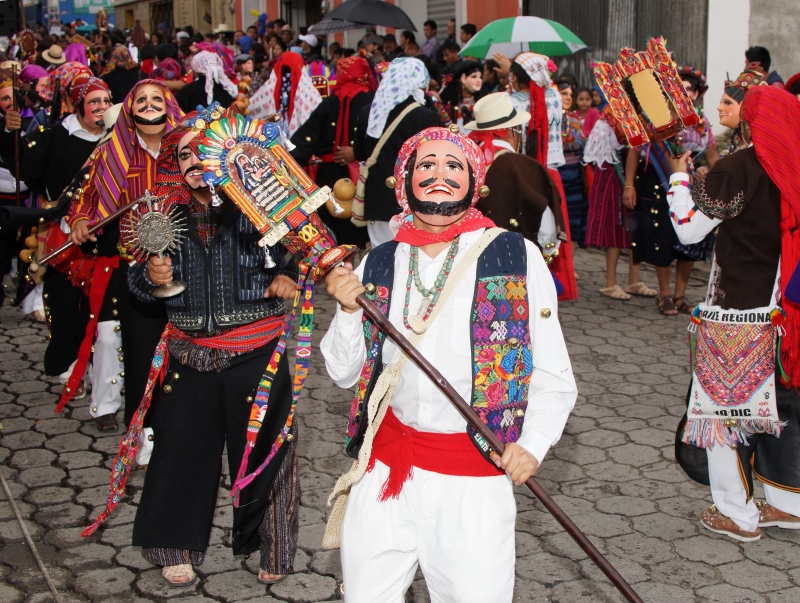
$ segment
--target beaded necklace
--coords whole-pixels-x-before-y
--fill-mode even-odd
[[[455,257],[458,251],[460,237],[456,237],[451,244],[444,262],[431,289],[424,288],[419,273],[419,247],[411,246],[410,251],[410,260],[403,313],[403,320],[405,327],[417,334],[425,333],[427,326],[426,322],[436,305],[452,268]],[[409,305],[412,282],[423,298],[416,315],[409,316]]]

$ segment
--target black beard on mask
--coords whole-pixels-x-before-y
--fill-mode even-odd
[[[167,123],[167,117],[166,113],[165,113],[151,120],[137,115],[133,117],[135,123],[143,126],[160,125]]]
[[[408,202],[413,213],[425,215],[452,216],[459,215],[470,208],[471,204],[471,197],[466,197],[460,201],[438,202],[423,201],[419,200],[414,196],[413,191],[407,191]]]

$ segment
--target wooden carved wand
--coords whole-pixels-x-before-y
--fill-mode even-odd
[[[357,298],[357,302],[369,317],[431,380],[436,386],[449,400],[463,417],[499,456],[503,454],[504,446],[470,406],[436,368],[427,360],[365,295],[361,294]],[[596,548],[586,536],[568,516],[544,490],[532,476],[524,483],[527,487],[564,528],[575,541],[629,602],[634,603],[644,603],[640,597],[612,565]],[[368,283],[365,287],[370,295],[376,287]]]
[[[107,217],[97,223],[88,229],[88,234],[93,234],[112,222],[116,220],[135,206],[141,200],[137,199],[121,207],[116,210]],[[65,251],[75,244],[70,240],[65,243],[61,246],[42,257],[38,262],[40,266],[47,264],[51,260]]]

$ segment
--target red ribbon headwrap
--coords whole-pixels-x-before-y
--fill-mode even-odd
[[[336,84],[333,91],[339,100],[339,113],[337,121],[337,128],[335,142],[335,146],[351,146],[348,139],[348,132],[350,121],[350,104],[353,98],[359,93],[372,91],[376,90],[373,74],[368,62],[364,58],[357,56],[352,56],[340,60],[337,65]]]
[[[99,78],[90,75],[80,74],[73,82],[70,91],[70,99],[75,108],[90,92],[99,91],[105,91],[110,95],[110,91],[106,82]]]
[[[281,108],[281,91],[283,78],[282,69],[285,66],[289,68],[291,80],[291,87],[289,95],[289,105],[287,108],[287,122],[291,119],[294,107],[294,99],[304,68],[304,61],[301,55],[293,52],[284,52],[276,61],[273,67],[273,71],[277,77],[274,93],[274,100],[276,109]]]
[[[432,127],[420,132],[405,142],[401,148],[394,170],[394,176],[396,180],[395,191],[398,202],[403,212],[392,219],[392,227],[398,229],[394,239],[416,246],[421,246],[435,243],[452,241],[458,235],[484,228],[495,227],[494,222],[486,217],[474,207],[479,197],[479,190],[485,182],[486,166],[482,151],[473,141],[459,134],[451,132],[448,128]],[[405,173],[414,167],[408,165],[411,156],[423,143],[436,140],[446,140],[453,143],[463,151],[472,170],[472,176],[474,180],[472,206],[466,217],[438,234],[420,230],[414,225],[405,189]]]
[[[748,91],[742,106],[742,119],[750,125],[754,149],[761,165],[781,192],[781,237],[782,247],[780,271],[781,305],[787,315],[785,326],[786,332],[781,341],[781,362],[790,379],[786,387],[800,387],[800,338],[798,334],[800,317],[800,306],[785,298],[786,287],[800,259],[800,181],[797,176],[800,171],[800,100],[783,90],[768,86],[755,86]]]

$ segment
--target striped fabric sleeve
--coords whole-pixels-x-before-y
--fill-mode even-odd
[[[707,216],[699,209],[693,198],[692,189],[688,175],[684,173],[675,173],[670,178],[670,188],[668,192],[669,214],[674,228],[682,244],[691,244],[699,242],[722,222],[721,220]]]
[[[66,219],[71,229],[79,220],[87,220],[91,223],[96,221],[97,203],[97,198],[96,189],[92,186],[79,184],[75,194],[70,205]],[[83,176],[80,172],[77,177],[83,180]],[[92,182],[92,179],[86,179],[85,182]]]

